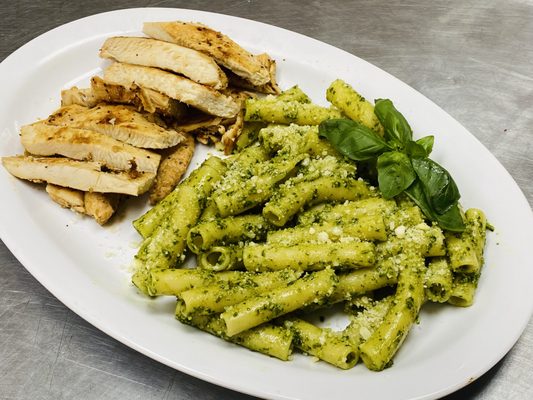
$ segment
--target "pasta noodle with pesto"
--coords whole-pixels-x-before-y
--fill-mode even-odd
[[[380,370],[389,367],[426,302],[443,303],[464,307],[472,304],[482,268],[487,222],[482,210],[468,209],[462,214],[466,229],[462,232],[448,232],[429,220],[412,199],[404,195],[386,200],[370,181],[363,178],[358,165],[343,156],[326,140],[320,137],[317,125],[326,118],[353,118],[379,134],[383,134],[383,127],[374,113],[374,106],[344,82],[337,79],[328,89],[326,96],[333,106],[329,108],[315,105],[299,87],[293,87],[280,95],[246,101],[244,137],[236,141],[236,153],[224,159],[211,156],[165,199],[133,224],[144,240],[136,257],[137,270],[131,279],[141,291],[150,296],[176,296],[175,316],[178,320],[231,342],[282,360],[288,360],[294,348],[342,369],[353,368],[360,358],[370,370]],[[342,303],[350,321],[344,329],[332,330],[310,320],[309,315]],[[194,269],[184,268],[185,258],[191,254],[198,261]]]

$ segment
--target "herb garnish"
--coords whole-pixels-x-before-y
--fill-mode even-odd
[[[390,199],[404,192],[421,208],[428,219],[437,222],[443,229],[460,232],[466,229],[458,205],[460,193],[451,175],[440,165],[429,158],[434,142],[434,136],[426,136],[414,142],[412,131],[407,121],[389,99],[377,99],[375,103],[374,112],[384,128],[384,137],[380,136],[370,129],[358,122],[346,119],[332,119],[323,121],[319,127],[319,136],[327,138],[338,151],[352,160],[361,161],[375,160],[379,187],[384,197]]]

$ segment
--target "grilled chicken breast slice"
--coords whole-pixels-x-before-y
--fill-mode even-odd
[[[195,150],[195,139],[191,134],[185,133],[185,141],[176,147],[163,150],[163,155],[154,184],[150,190],[149,202],[154,205],[168,195],[177,185],[186,171],[189,165]]]
[[[130,107],[122,105],[109,105],[101,104],[92,108],[88,108],[77,105],[72,105],[61,108],[50,116],[45,122],[50,125],[67,126],[91,130],[105,134],[122,142],[127,143],[133,146],[144,148],[159,149],[175,146],[183,140],[183,136],[181,133],[171,129],[166,129],[153,122],[148,121],[141,113],[137,112]]]
[[[101,164],[94,162],[85,162],[73,160],[66,158],[22,156],[2,157],[2,164],[13,176],[35,182],[45,182],[84,191],[119,193],[137,196],[147,191],[152,184],[155,177],[153,173],[108,172],[102,170]]]
[[[271,59],[269,55],[265,53],[256,56],[259,61],[263,63],[264,67],[269,71],[270,79],[266,84],[260,85],[254,85],[244,78],[234,73],[230,72],[228,74],[228,79],[231,86],[235,87],[267,94],[280,94],[281,90],[277,84],[276,73],[276,65],[275,60]]]
[[[100,101],[94,93],[91,88],[86,88],[80,89],[75,86],[74,87],[61,91],[61,106],[66,106],[74,104],[83,106],[88,107],[92,107],[96,105]]]
[[[140,87],[134,84],[129,87],[108,82],[97,76],[91,78],[91,89],[94,97],[100,102],[128,104],[134,105],[138,109],[150,113],[158,112],[164,115],[176,118],[181,118],[187,111],[187,106],[180,102],[154,90]]]
[[[223,146],[224,154],[229,155],[233,150],[236,141],[242,132],[244,125],[244,110],[241,110],[235,119],[235,121],[228,126],[227,126],[225,131],[221,137],[221,142]]]
[[[103,225],[113,216],[118,207],[121,196],[120,194],[112,193],[84,192],[84,198],[85,214],[86,214],[94,218],[98,224]]]
[[[134,85],[130,89],[121,85],[109,84],[99,77],[94,76],[91,80],[91,87],[80,89],[75,86],[69,89],[62,90],[61,95],[61,106],[68,106],[74,104],[91,108],[100,103],[104,102],[113,103],[128,104],[136,106],[139,110],[142,109],[142,104],[139,98],[139,94],[140,88]],[[153,112],[156,110],[152,110],[148,112]]]
[[[100,103],[115,103],[132,105],[139,111],[144,111],[150,113],[158,112],[164,115],[177,119],[181,118],[187,113],[188,109],[187,105],[156,91],[144,88],[134,85],[127,87],[121,85],[108,82],[97,76],[91,78],[91,87],[80,89],[75,86],[61,92],[62,101],[60,105],[65,106],[75,104],[87,107],[93,107]]]
[[[71,209],[79,213],[85,214],[86,210],[85,209],[84,192],[79,190],[64,187],[51,184],[46,184],[46,191],[52,200],[58,204],[62,207]]]
[[[173,43],[202,52],[214,58],[217,63],[227,68],[256,86],[264,85],[270,81],[270,75],[268,70],[258,58],[243,48],[227,36],[204,25],[196,23],[189,23],[178,21],[171,22],[147,22],[143,24],[143,32],[153,38]]]
[[[193,133],[198,130],[205,128],[217,127],[221,125],[224,118],[203,115],[198,118],[194,118],[190,120],[180,121],[175,124],[174,127],[177,130],[184,132],[185,134],[190,132]]]
[[[100,102],[112,103],[129,104],[136,106],[136,108],[141,109],[142,104],[139,98],[139,93],[140,89],[135,84],[130,87],[127,87],[110,83],[97,76],[91,78],[91,89],[93,96]],[[154,112],[154,110],[148,112]]]
[[[239,105],[230,97],[228,97],[209,87],[201,85],[188,79],[160,69],[115,62],[104,71],[104,79],[108,81],[126,86],[136,84],[141,87],[154,90],[164,94],[169,97],[197,108],[209,114],[224,117],[233,117],[239,110]]]
[[[146,112],[151,113],[157,112],[175,119],[181,119],[189,112],[189,108],[186,104],[171,98],[161,93],[151,89],[140,87],[139,90],[139,98],[143,108]]]
[[[148,38],[138,37],[113,37],[107,39],[100,50],[100,57],[105,58],[112,59],[119,62],[150,67],[155,67],[174,72],[183,75],[196,82],[204,85],[211,86],[216,89],[222,89],[226,87],[228,82],[225,74],[212,58],[198,51],[172,43]]]
[[[48,125],[41,121],[30,125],[22,126],[21,131],[21,142],[27,152],[33,155],[46,156],[60,155],[78,160],[97,161],[110,169],[127,171],[132,170],[155,173],[157,172],[161,156],[156,153],[129,145],[104,134],[94,131],[66,126],[60,126]]]
[[[115,212],[118,206],[121,195],[114,193],[85,192],[78,190],[51,184],[47,184],[46,190],[52,200],[65,208],[68,208],[76,212],[87,215],[92,217],[101,225],[105,224]]]

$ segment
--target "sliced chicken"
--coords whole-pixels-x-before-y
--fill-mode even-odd
[[[91,87],[93,95],[100,102],[130,104],[136,106],[137,109],[150,113],[158,112],[164,115],[176,118],[180,118],[187,113],[187,105],[154,90],[144,88],[134,85],[127,87],[121,85],[108,82],[96,76],[91,79]]]
[[[100,103],[104,102],[126,104],[134,105],[138,110],[142,110],[142,104],[139,98],[139,93],[140,89],[136,86],[129,88],[119,85],[115,85],[107,83],[97,76],[91,79],[91,87],[80,89],[75,86],[69,89],[62,90],[61,95],[61,106],[67,106],[75,104],[91,108]],[[154,112],[155,110],[149,111]]]
[[[234,147],[235,143],[237,139],[240,135],[242,131],[244,124],[244,112],[245,111],[241,110],[235,119],[235,121],[228,126],[227,126],[225,131],[222,135],[221,140],[220,140],[223,146],[224,153],[227,155],[231,153]]]
[[[188,111],[186,105],[159,92],[134,85],[128,87],[104,81],[101,77],[96,76],[91,79],[91,88],[80,89],[75,86],[61,92],[62,101],[60,105],[65,106],[75,104],[88,107],[93,107],[100,103],[116,103],[133,105],[139,111],[143,110],[149,113],[159,112],[164,115],[172,117],[176,119],[182,118]]]
[[[154,90],[140,87],[139,90],[139,99],[145,112],[152,113],[157,112],[175,119],[181,119],[189,112],[189,108],[186,104],[165,95]]]
[[[196,23],[189,23],[177,21],[171,22],[148,22],[143,24],[143,32],[149,36],[157,39],[173,43],[200,51],[214,58],[217,63],[227,68],[256,86],[264,85],[270,81],[270,75],[268,70],[258,58],[244,49],[227,36],[204,25]]]
[[[88,107],[92,107],[101,102],[90,88],[79,89],[78,87],[74,86],[75,87],[61,91],[61,106],[65,106],[74,104],[83,106]]]
[[[136,84],[141,87],[151,89],[167,95],[169,97],[197,108],[209,114],[225,117],[232,117],[239,111],[239,107],[232,98],[223,95],[217,91],[209,87],[201,85],[188,79],[160,69],[115,62],[104,71],[104,79],[111,82],[126,86],[130,86]]]
[[[214,127],[212,126],[217,126],[217,127],[221,125],[224,119],[220,117],[204,116],[203,118],[193,119],[192,120],[180,121],[174,125],[175,129],[186,133],[189,132],[193,132],[200,129]]]
[[[198,142],[206,145],[211,142],[216,143],[225,131],[224,122],[229,120],[232,121],[236,118],[227,118],[215,117],[204,114],[201,115],[196,115],[184,120],[178,122],[174,124],[174,128],[183,132],[192,134]]]
[[[93,130],[105,134],[122,142],[138,147],[157,149],[171,147],[180,143],[183,139],[183,134],[172,129],[165,129],[157,124],[148,120],[144,115],[134,110],[130,107],[122,105],[107,105],[101,104],[92,108],[88,108],[74,104],[69,106],[63,107],[50,116],[45,123],[52,125],[65,126]]]
[[[193,136],[189,134],[185,134],[186,140],[179,145],[173,148],[163,150],[163,158],[159,167],[155,182],[150,191],[150,195],[149,199],[151,204],[155,204],[168,195],[177,185],[186,171],[194,154],[195,144],[195,140]]]
[[[221,124],[223,128],[218,130],[221,132],[220,143],[215,142],[218,149],[223,150],[226,155],[230,154],[232,151],[235,143],[242,131],[244,124],[244,109],[246,100],[256,95],[247,91],[239,90],[232,88],[226,88],[223,92],[231,97],[240,104],[240,110],[235,118],[221,120]]]
[[[275,60],[271,59],[267,54],[261,54],[256,56],[269,72],[270,78],[269,82],[265,84],[261,85],[254,85],[245,79],[233,73],[228,73],[228,78],[231,86],[235,87],[254,91],[267,94],[280,94],[281,90],[277,84],[276,75],[276,65]]]
[[[139,98],[140,87],[134,85],[127,87],[110,83],[103,80],[102,78],[96,76],[91,78],[91,90],[94,97],[100,102],[127,104],[135,105],[139,110],[142,109],[142,104]]]
[[[243,111],[241,110],[235,117],[231,118],[209,117],[205,115],[181,121],[175,123],[174,128],[183,132],[192,134],[198,142],[207,145],[213,142],[218,150],[222,150],[227,154],[231,153],[234,143],[242,131],[243,123]],[[237,102],[241,100],[234,97]]]
[[[174,72],[183,75],[196,82],[201,84],[211,86],[216,89],[221,89],[227,87],[227,77],[221,69],[213,59],[198,51],[172,43],[148,38],[138,37],[113,37],[107,39],[100,50],[100,57],[112,59],[120,62],[151,67],[155,67]]]
[[[65,158],[21,156],[2,157],[3,166],[15,177],[36,182],[45,182],[84,191],[89,191],[130,194],[136,196],[146,192],[153,182],[156,174],[148,173],[110,172],[102,170],[101,164],[94,162],[83,162]]]
[[[111,169],[128,171],[133,170],[156,173],[160,162],[160,155],[156,153],[129,145],[104,134],[94,131],[66,126],[59,126],[49,125],[41,121],[30,125],[22,126],[21,131],[21,142],[27,152],[33,155],[46,156],[60,155],[78,160],[96,161]]]
[[[196,140],[200,143],[207,145],[214,144],[215,148],[221,151],[223,150],[223,146],[220,141],[222,136],[225,132],[227,128],[223,125],[217,125],[215,126],[205,127],[192,132],[195,136]]]
[[[46,191],[49,195],[52,200],[57,203],[62,207],[71,209],[79,213],[85,214],[86,211],[85,206],[84,196],[84,192],[79,190],[68,188],[51,184],[46,184]]]
[[[46,190],[51,199],[63,207],[71,209],[76,212],[88,215],[92,217],[101,225],[105,224],[111,217],[117,209],[121,195],[114,193],[85,192],[78,190],[51,184],[47,184]]]
[[[120,194],[112,193],[84,192],[84,196],[85,214],[91,216],[101,225],[105,224],[110,219],[117,209],[120,201],[121,196]]]

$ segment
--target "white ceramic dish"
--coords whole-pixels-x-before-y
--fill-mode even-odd
[[[433,158],[445,166],[455,178],[461,191],[463,206],[483,208],[497,230],[488,236],[485,267],[474,306],[464,309],[445,306],[424,308],[420,319],[395,359],[394,366],[380,373],[371,372],[361,365],[344,372],[323,363],[315,363],[309,358],[297,355],[292,362],[281,362],[233,345],[178,323],[173,318],[173,300],[151,301],[139,295],[129,283],[129,265],[139,239],[130,222],[146,208],[144,200],[131,201],[123,215],[109,227],[101,228],[88,218],[78,217],[52,203],[44,191],[31,184],[16,180],[0,167],[0,236],[24,266],[49,290],[76,313],[111,336],[154,359],[199,378],[240,391],[263,397],[282,399],[342,399],[356,395],[374,399],[433,399],[454,391],[480,376],[498,361],[515,343],[530,317],[533,308],[532,271],[530,259],[532,215],[528,203],[512,178],[488,151],[462,126],[425,97],[387,73],[348,53],[304,36],[268,25],[228,16],[188,10],[151,8],[115,11],[78,20],[55,29],[35,39],[12,54],[0,66],[1,107],[0,112],[0,156],[22,153],[18,135],[18,126],[46,116],[59,105],[60,90],[75,84],[85,87],[89,77],[100,72],[104,62],[98,58],[98,49],[105,38],[114,35],[139,35],[143,21],[181,20],[202,22],[224,32],[253,52],[267,52],[278,61],[279,81],[282,88],[298,83],[315,101],[324,103],[324,90],[333,79],[341,78],[349,82],[368,98],[390,97],[411,123],[417,138],[431,132],[437,137]],[[195,164],[205,156],[205,149],[196,155]]]

